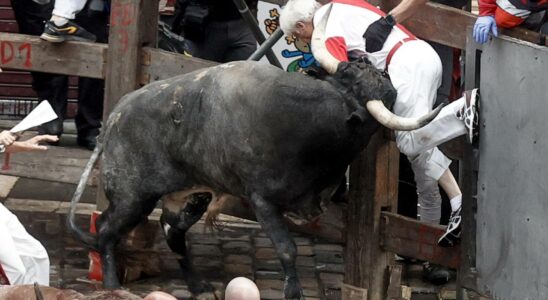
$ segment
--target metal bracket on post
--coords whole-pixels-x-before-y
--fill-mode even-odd
[[[258,43],[262,45],[266,40],[264,36],[259,27],[258,23],[256,19],[251,12],[248,7],[244,0],[232,0],[238,9],[244,20],[246,22],[253,33]],[[282,68],[280,63],[275,55],[271,49],[267,49],[266,54],[267,58],[271,64],[277,67]]]

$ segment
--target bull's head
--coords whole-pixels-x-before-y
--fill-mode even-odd
[[[417,129],[427,124],[436,117],[442,107],[441,105],[428,114],[419,118],[406,118],[395,115],[387,108],[381,100],[383,95],[378,95],[379,98],[371,99],[372,98],[365,99],[365,105],[370,114],[380,123],[386,127],[394,130],[407,131]],[[325,46],[325,30],[331,10],[331,4],[327,12],[314,30],[311,43],[313,53],[316,59],[328,73],[334,75],[346,67],[346,63],[341,63],[339,60],[332,56]],[[363,73],[360,81],[355,83],[355,95],[372,95],[371,93],[363,92],[368,90],[368,85],[380,86],[386,83],[381,82],[383,79],[380,72],[371,67],[362,70]],[[390,86],[383,90],[389,93],[394,89]],[[396,95],[385,95],[389,97],[393,97]]]

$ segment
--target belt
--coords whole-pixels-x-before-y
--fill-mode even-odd
[[[385,68],[385,72],[388,72],[388,67],[392,58],[392,57],[399,48],[405,43],[417,39],[414,37],[408,37],[396,43],[389,52],[387,57],[386,60]]]

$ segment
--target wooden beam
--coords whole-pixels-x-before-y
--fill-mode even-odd
[[[92,152],[81,149],[51,146],[48,146],[48,151],[44,152],[36,152],[18,153],[10,155],[9,170],[0,170],[0,174],[9,175],[44,180],[48,181],[74,184],[78,184],[83,170]],[[96,185],[96,179],[97,175],[95,169],[87,185]],[[0,161],[4,162],[4,154],[0,154]]]
[[[0,33],[0,68],[10,68],[15,69],[81,76],[93,78],[103,78],[106,56],[107,45],[97,43],[75,42],[67,42],[59,44],[54,44],[40,39],[39,37],[19,34],[7,33]]]
[[[142,37],[139,30],[146,28],[145,25],[157,28],[157,22],[155,26],[149,19],[153,18],[157,21],[157,13],[158,5],[157,0],[113,0],[111,6],[109,37],[108,62],[106,70],[106,80],[104,106],[104,119],[107,120],[108,116],[118,101],[126,94],[140,87],[140,68],[141,48],[143,44],[149,45],[156,37],[146,36],[152,34],[149,30],[145,30]],[[145,8],[153,10],[146,10]]]
[[[397,195],[399,160],[399,153],[394,142],[387,139],[383,130],[379,130],[371,139],[367,148],[351,166],[350,171],[350,185],[347,224],[347,243],[345,259],[345,283],[354,286],[367,289],[369,300],[384,299],[388,284],[386,274],[389,266],[393,264],[394,255],[385,251],[380,245],[381,235],[380,229],[381,223],[381,211],[397,211]]]
[[[430,2],[420,9],[410,18],[403,23],[411,32],[423,39],[436,42],[453,47],[461,49],[466,49],[466,37],[471,35],[471,31],[467,30],[468,26],[473,26],[478,16],[468,12],[440,4]],[[536,44],[539,40],[539,34],[522,28],[514,28],[509,30],[505,29],[499,31],[500,34],[506,35]],[[381,10],[388,12],[402,1],[401,0],[381,0]]]
[[[170,52],[159,49],[148,47],[143,48],[142,61],[142,70],[140,84],[146,84],[155,81],[190,72],[203,68],[217,65],[218,63],[188,56],[177,53]]]
[[[414,219],[409,218],[389,212],[382,212],[382,223],[381,230],[382,234],[381,245],[385,250],[406,256],[453,268],[458,268],[460,263],[460,254],[461,256],[460,246],[448,248],[442,248],[437,245],[438,238],[446,231],[443,226],[427,224]]]

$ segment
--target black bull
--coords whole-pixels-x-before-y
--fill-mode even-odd
[[[116,275],[113,251],[121,236],[126,234],[151,212],[160,198],[166,194],[199,186],[209,186],[212,190],[249,200],[262,227],[272,241],[285,272],[284,294],[287,299],[299,299],[303,297],[295,266],[297,250],[281,215],[287,211],[303,215],[331,197],[343,178],[346,168],[356,155],[364,149],[379,124],[364,107],[367,101],[373,99],[382,100],[389,109],[396,99],[396,93],[389,81],[371,66],[342,63],[334,75],[319,79],[296,73],[289,73],[265,64],[253,62],[237,62],[214,67],[152,83],[123,97],[110,116],[103,131],[102,140],[94,153],[96,157],[102,144],[102,178],[106,195],[110,204],[97,221],[97,235],[90,235],[74,225],[74,209],[79,199],[78,191],[73,201],[68,225],[87,246],[99,251],[103,262],[104,286],[108,289],[121,285]],[[170,247],[183,256],[181,264],[192,292],[200,292],[205,286],[192,271],[185,244],[185,232],[206,212],[211,196],[200,192],[177,214],[164,210],[162,222]]]

